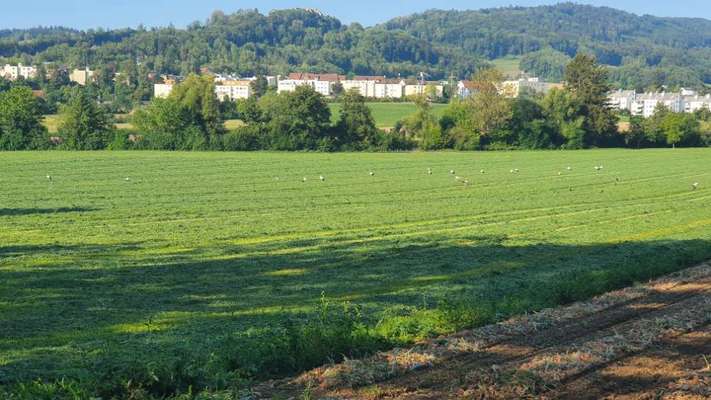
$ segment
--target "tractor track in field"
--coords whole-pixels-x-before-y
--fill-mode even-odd
[[[321,368],[296,378],[257,387],[258,398],[296,398],[306,390],[312,398],[335,399],[488,399],[541,398],[552,399],[581,398],[708,398],[711,381],[711,327],[711,265],[705,264],[644,285],[614,292],[589,301],[518,318],[495,325],[429,341],[410,349],[398,349],[362,360]]]

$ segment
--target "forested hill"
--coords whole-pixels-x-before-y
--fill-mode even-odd
[[[558,79],[565,63],[578,52],[594,53],[601,62],[612,66],[612,77],[620,86],[645,88],[663,85],[699,87],[711,83],[711,21],[702,19],[664,18],[636,15],[612,9],[563,3],[558,5],[525,8],[515,7],[473,11],[446,11],[434,10],[395,19],[377,26],[365,28],[358,24],[344,25],[337,19],[309,10],[298,9],[273,11],[268,16],[249,9],[228,15],[216,11],[206,22],[194,23],[182,30],[174,27],[79,31],[65,28],[38,28],[26,30],[0,30],[0,61],[59,62],[75,67],[87,64],[96,68],[106,67],[119,71],[138,68],[163,73],[187,74],[202,67],[245,74],[282,73],[295,70],[365,74],[415,75],[422,71],[438,78],[453,76],[463,78],[489,60],[505,56],[521,56],[524,69],[549,79]]]
[[[698,85],[711,83],[711,20],[683,18],[663,18],[645,15],[641,16],[609,8],[565,3],[552,6],[502,8],[476,11],[451,11],[433,10],[423,13],[394,19],[384,24],[385,29],[402,31],[437,46],[455,48],[466,53],[476,54],[491,59],[512,55],[524,55],[524,68],[551,78],[559,78],[562,65],[579,51],[595,54],[600,62],[613,66],[613,77],[622,84],[650,85],[664,83],[671,85]]]

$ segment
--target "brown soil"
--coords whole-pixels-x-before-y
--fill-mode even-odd
[[[294,379],[267,384],[254,389],[258,398],[371,399],[711,399],[711,265],[702,265],[647,284],[607,294],[593,300],[514,319],[498,324],[427,342],[410,349],[399,349],[364,360],[356,360],[316,370]]]

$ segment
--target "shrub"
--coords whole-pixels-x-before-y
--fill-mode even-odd
[[[263,149],[263,133],[259,125],[247,125],[229,132],[223,137],[223,148],[227,151],[251,151]]]

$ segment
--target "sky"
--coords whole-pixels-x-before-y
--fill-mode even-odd
[[[136,27],[140,24],[147,26],[165,26],[171,23],[180,28],[194,21],[205,21],[215,9],[228,13],[241,9],[258,9],[265,13],[273,9],[300,7],[305,8],[317,8],[328,14],[336,17],[346,23],[357,22],[368,26],[383,22],[393,17],[406,15],[432,8],[445,9],[476,9],[514,5],[519,6],[528,6],[544,4],[554,4],[559,1],[533,0],[441,0],[437,1],[415,0],[349,0],[192,0],[34,0],[28,1],[2,0],[3,4],[0,8],[0,28],[24,28],[38,26],[64,26],[81,29],[98,28]],[[711,18],[711,0],[682,0],[670,1],[648,0],[579,0],[575,2],[618,8],[638,14],[649,14],[658,16]]]

